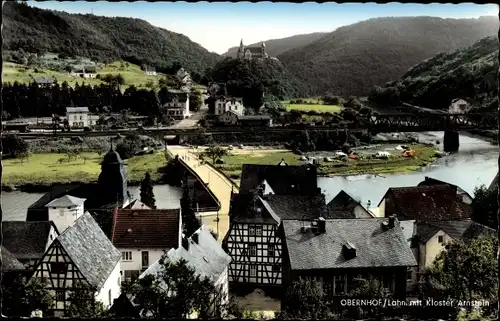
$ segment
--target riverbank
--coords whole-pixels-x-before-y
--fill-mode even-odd
[[[103,157],[102,153],[92,152],[86,152],[70,158],[69,155],[61,153],[33,153],[26,159],[8,159],[3,161],[3,167],[2,190],[9,190],[18,189],[23,191],[36,192],[41,192],[49,190],[54,184],[75,183],[89,183],[97,181],[101,168],[100,164]],[[164,151],[156,151],[150,154],[132,157],[124,161],[125,163],[129,186],[139,185],[147,172],[149,172],[154,182],[158,184],[162,184],[164,170],[166,163]]]
[[[409,145],[412,151],[412,156],[404,156],[400,146],[395,144],[383,144],[354,149],[358,157],[354,159],[350,158],[346,162],[341,160],[335,160],[335,152],[316,152],[306,153],[303,157],[314,157],[318,162],[318,174],[322,176],[345,175],[355,175],[371,173],[401,173],[414,171],[433,162],[439,156],[435,147],[429,144],[415,144]],[[269,165],[278,164],[282,159],[289,165],[299,165],[304,163],[300,156],[295,154],[288,150],[278,149],[250,148],[231,150],[227,156],[222,157],[223,164],[214,165],[225,174],[234,180],[238,180],[241,175],[241,168],[243,164],[258,164]],[[388,152],[388,159],[379,159],[372,155],[378,152]]]

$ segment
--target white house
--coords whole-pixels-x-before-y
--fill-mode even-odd
[[[166,111],[167,115],[175,119],[186,119],[191,117],[191,113],[189,109],[189,93],[182,91],[175,91],[171,90],[169,93],[169,101],[164,104],[163,107]]]
[[[76,220],[73,226],[69,227],[56,238],[49,247],[35,270],[32,278],[43,278],[47,281],[44,285],[54,297],[54,305],[49,312],[52,317],[64,317],[69,306],[71,293],[79,283],[87,286],[94,291],[96,300],[103,303],[105,307],[109,308],[115,299],[119,297],[121,290],[120,260],[121,254],[114,246],[90,214],[87,212]]]
[[[31,222],[23,221],[2,221],[2,237],[3,235],[2,246],[8,251],[20,262],[28,269],[34,269],[46,251],[59,234],[58,230],[52,221],[35,221]]]
[[[88,78],[93,79],[97,77],[96,67],[82,67],[82,68],[73,70],[70,73],[71,76],[84,78]]]
[[[463,114],[469,112],[472,106],[471,107],[470,103],[463,99],[459,98],[453,100],[452,101],[449,107],[449,113],[459,114]]]
[[[85,199],[74,197],[69,195],[65,195],[52,201],[45,205],[48,209],[49,221],[53,221],[55,225],[60,233],[64,232],[69,226],[73,225],[76,220],[84,214],[84,205]]]
[[[175,249],[171,249],[165,254],[164,258],[166,262],[177,262],[182,259],[202,277],[206,277],[211,281],[218,290],[217,295],[213,297],[214,303],[217,301],[223,304],[227,303],[229,298],[228,269],[231,258],[221,247],[217,241],[211,233],[209,228],[203,225],[191,237],[182,239],[182,245]],[[138,278],[142,278],[147,275],[157,275],[162,271],[163,267],[158,259]]]
[[[115,209],[111,238],[113,245],[121,251],[121,270],[122,274],[126,280],[131,280],[135,279],[144,271],[149,267],[151,263],[156,261],[165,253],[171,249],[179,247],[181,243],[182,231],[182,222],[180,209]]]
[[[220,97],[216,99],[215,104],[215,115],[221,115],[229,111],[231,111],[235,112],[238,116],[242,116],[244,113],[243,99],[241,98],[227,97]]]
[[[75,128],[81,128],[88,127],[89,125],[89,111],[88,107],[67,107],[66,110],[66,116],[70,127]]]
[[[146,65],[144,67],[145,74],[151,76],[156,76],[157,74],[156,69],[153,67]]]

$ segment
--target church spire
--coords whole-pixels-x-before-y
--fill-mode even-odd
[[[240,43],[240,47],[243,47],[243,39],[241,39]]]

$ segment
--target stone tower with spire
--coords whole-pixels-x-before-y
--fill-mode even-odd
[[[102,197],[109,201],[109,203],[115,202],[119,203],[120,207],[124,206],[129,202],[127,190],[127,178],[124,163],[120,156],[113,148],[112,141],[111,143],[110,149],[105,155],[101,164],[101,172],[98,178],[99,187]]]

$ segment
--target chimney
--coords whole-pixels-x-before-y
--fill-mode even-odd
[[[396,215],[391,215],[390,217],[389,215],[388,226],[390,228],[394,228],[395,225]]]
[[[198,233],[194,233],[191,237],[191,239],[192,239],[194,243],[198,244],[199,240],[199,235]]]
[[[325,218],[321,217],[319,217],[318,220],[318,230],[319,234],[326,233],[326,222]]]
[[[185,248],[186,251],[190,250],[189,249],[189,240],[187,238],[183,237],[182,240],[182,247]]]
[[[316,194],[318,195],[322,194],[322,191],[320,187],[319,187],[317,188],[316,189]]]

